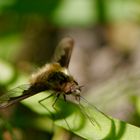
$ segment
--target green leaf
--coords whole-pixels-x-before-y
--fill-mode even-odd
[[[47,97],[49,95],[46,93],[40,93],[23,101],[23,104],[27,106],[32,110],[40,114],[48,116],[53,120],[55,124],[68,130],[82,137],[83,138],[90,140],[139,140],[140,138],[140,129],[137,127],[132,125],[116,119],[108,116],[104,114],[97,109],[92,105],[91,105],[85,101],[86,102],[82,102],[78,105],[70,102],[66,102],[63,100],[58,100],[53,108],[52,104],[54,103],[55,97],[53,96],[42,101],[42,104],[47,108],[45,108],[38,103],[38,101],[42,99]],[[45,122],[41,125],[46,125]]]

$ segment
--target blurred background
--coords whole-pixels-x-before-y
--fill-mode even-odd
[[[69,67],[71,73],[79,83],[80,85],[84,85],[82,95],[90,102],[106,114],[140,127],[140,54],[140,0],[59,0],[23,0],[0,0],[0,90],[1,94],[10,89],[21,84],[28,83],[29,75],[39,67],[50,61],[53,54],[54,50],[61,38],[67,36],[71,36],[75,41],[75,45]],[[51,140],[63,139],[66,140],[79,140],[83,139],[58,127],[54,129],[49,118],[45,118],[48,124],[44,129],[38,123],[42,122],[43,116],[32,111],[26,105],[26,107],[22,104],[18,104],[0,112],[0,139],[9,140],[15,139],[22,140]]]

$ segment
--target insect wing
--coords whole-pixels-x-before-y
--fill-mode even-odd
[[[27,97],[28,96],[30,95],[28,94],[29,95],[25,94],[24,91],[29,89],[30,85],[26,84],[28,85],[22,85],[15,88],[9,91],[5,94],[1,96],[0,97],[0,108],[4,108],[21,100]]]
[[[71,55],[73,48],[74,44],[74,40],[73,39],[69,37],[66,37],[62,39],[56,48],[53,58],[53,62],[58,62],[62,67],[66,67],[67,68],[68,67],[71,56]]]
[[[85,117],[86,118],[89,120],[91,126],[92,125],[94,127],[98,127],[100,129],[101,128],[100,123],[98,120],[100,119],[98,119],[99,115],[103,116],[102,115],[105,117],[111,119],[107,116],[93,105],[89,103],[86,99],[81,96],[80,95],[80,100],[78,102],[79,108],[81,112]]]

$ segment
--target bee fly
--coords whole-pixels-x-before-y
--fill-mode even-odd
[[[55,104],[60,95],[62,95],[63,96],[65,101],[66,101],[66,96],[68,95],[72,95],[77,99],[75,100],[80,100],[80,96],[81,88],[71,75],[69,74],[68,67],[74,43],[73,39],[69,37],[65,37],[65,38],[61,40],[61,41],[56,48],[53,58],[52,62],[53,63],[47,64],[43,67],[37,72],[31,76],[29,83],[30,81],[30,83],[28,88],[23,90],[20,94],[21,95],[16,95],[9,92],[11,94],[6,94],[1,96],[0,99],[0,108],[4,108],[9,106],[24,99],[34,95],[43,91],[49,90],[54,91],[54,92],[56,96],[56,100],[55,100],[53,105]],[[23,88],[19,86],[18,88]]]

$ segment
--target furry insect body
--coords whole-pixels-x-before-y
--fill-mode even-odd
[[[43,67],[39,69],[36,73],[32,74],[32,75],[29,81],[30,82],[30,86],[27,88],[22,90],[21,95],[16,96],[16,94],[9,94],[2,96],[0,96],[0,108],[3,108],[8,106],[12,104],[20,101],[31,96],[41,92],[44,91],[51,90],[52,92],[53,90],[57,97],[61,96],[59,95],[63,95],[63,96],[66,101],[66,95],[70,95],[70,94],[74,95],[76,99],[79,98],[80,98],[80,94],[81,88],[71,75],[70,75],[68,70],[68,66],[74,43],[72,38],[68,37],[66,37],[61,41],[56,49],[53,61],[53,63],[47,64]],[[20,85],[17,89],[21,89]]]
[[[74,87],[77,88],[78,88],[78,84],[79,83],[75,82],[74,78],[70,75],[67,69],[63,67],[61,67],[59,63],[55,63],[51,64],[48,64],[37,72],[36,74],[33,74],[30,80],[32,90],[33,89],[42,89],[42,91],[47,90],[51,90],[57,92],[59,92],[65,94],[72,94],[70,93],[74,92]]]

